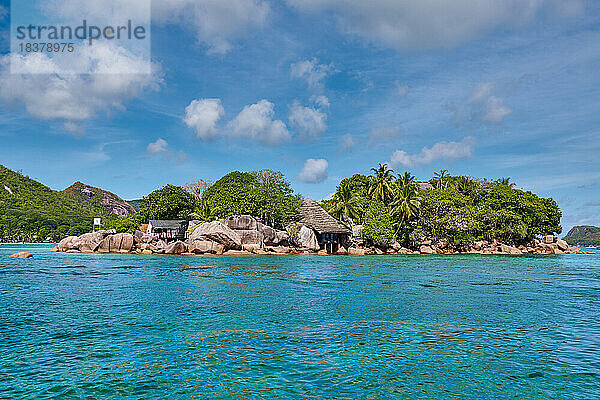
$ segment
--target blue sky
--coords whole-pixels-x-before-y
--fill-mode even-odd
[[[127,199],[138,198],[166,184],[182,184],[198,178],[215,180],[232,170],[248,171],[265,168],[281,170],[302,194],[319,200],[333,192],[341,179],[355,173],[366,173],[380,162],[389,162],[397,173],[407,170],[424,180],[443,167],[452,173],[491,178],[510,176],[520,187],[556,199],[564,212],[563,225],[600,224],[600,73],[600,8],[592,1],[564,0],[481,0],[477,5],[465,0],[375,0],[368,3],[357,0],[238,0],[224,3],[211,0],[165,0],[152,4],[152,61],[155,73],[148,75],[109,75],[90,79],[55,75],[26,79],[7,70],[10,5],[1,0],[0,17],[0,141],[0,163],[19,170],[55,189],[63,189],[77,180],[111,191]],[[75,4],[80,0],[58,1],[57,8]],[[134,67],[132,59],[110,59]]]

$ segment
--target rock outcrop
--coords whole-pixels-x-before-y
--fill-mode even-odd
[[[226,225],[218,221],[208,222],[198,225],[190,235],[189,241],[192,245],[196,241],[211,241],[223,245],[226,250],[240,250],[242,245],[241,237],[238,233],[231,229]]]
[[[27,252],[19,252],[11,255],[9,258],[15,258],[22,259],[33,258],[33,256],[31,253]]]
[[[298,241],[301,247],[310,250],[314,251],[318,251],[320,248],[316,235],[313,230],[309,228],[304,225],[302,225],[298,233]]]

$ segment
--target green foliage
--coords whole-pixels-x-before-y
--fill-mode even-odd
[[[396,235],[392,216],[391,216],[389,208],[382,202],[373,200],[365,211],[365,216],[363,229],[361,233],[361,236],[378,244],[392,244],[396,239]]]
[[[145,223],[143,216],[140,213],[135,214],[120,218],[111,224],[110,228],[114,228],[118,233],[134,233],[138,229],[141,224]]]
[[[143,199],[140,209],[140,214],[143,218],[144,222],[151,219],[163,219],[167,220],[180,219],[187,219],[193,209],[195,204],[195,200],[193,196],[181,187],[172,185],[167,185],[162,188],[151,193]]]
[[[138,199],[134,200],[130,200],[126,202],[131,205],[134,209],[137,212],[141,211],[140,210],[141,205],[143,201],[143,199]]]
[[[202,199],[209,204],[213,211],[213,215],[219,218],[223,218],[232,215],[246,214],[255,216],[269,224],[279,224],[295,215],[297,210],[301,203],[301,198],[293,194],[290,184],[280,172],[263,170],[257,172],[249,173],[236,171],[225,175],[203,193]]]
[[[360,198],[352,192],[351,186],[346,183],[342,183],[333,198],[331,203],[329,212],[336,218],[343,221],[351,223],[360,219],[361,212],[360,207]]]

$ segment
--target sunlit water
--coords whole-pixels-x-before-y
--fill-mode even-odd
[[[489,256],[387,256],[353,257],[296,256],[248,257],[93,255],[47,253],[48,246],[0,246],[0,398],[199,398],[232,399],[239,398],[398,399],[409,398],[432,399],[600,399],[600,255],[517,257]],[[26,249],[41,258],[26,260],[8,259],[9,254]]]

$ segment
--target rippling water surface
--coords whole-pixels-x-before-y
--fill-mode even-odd
[[[403,256],[335,257],[301,256],[245,257],[48,254],[49,246],[0,246],[0,398],[203,398],[226,399],[244,398],[395,399],[413,398],[428,399],[600,399],[600,255],[517,257],[487,256]],[[42,259],[18,260],[6,258],[10,254],[26,249]]]

